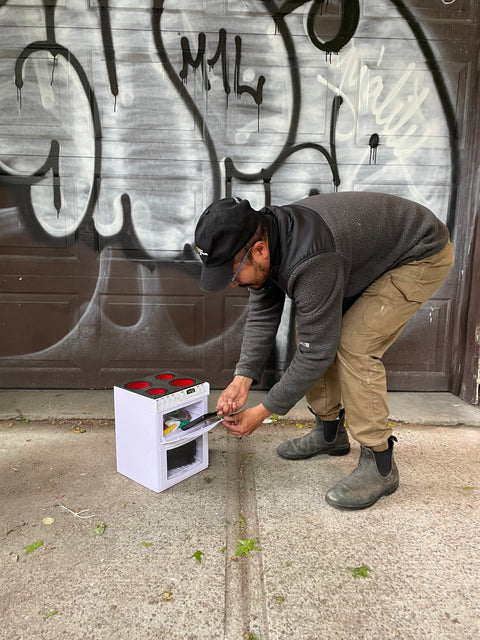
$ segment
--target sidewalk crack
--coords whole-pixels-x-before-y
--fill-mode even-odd
[[[262,542],[259,536],[259,529],[255,480],[254,453],[251,449],[248,440],[229,437],[227,445],[227,473],[225,579],[225,617],[224,636],[225,640],[237,640],[254,633],[259,640],[268,640],[268,622],[266,604],[262,551],[253,551],[248,555],[236,556],[238,540],[254,539],[258,547],[262,548]]]

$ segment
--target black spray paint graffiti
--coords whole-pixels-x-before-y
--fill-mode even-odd
[[[25,47],[18,57],[15,67],[15,84],[17,88],[17,95],[20,109],[22,105],[23,70],[25,63],[30,56],[39,51],[46,51],[50,53],[55,61],[59,55],[66,60],[76,73],[84,91],[89,100],[93,125],[93,135],[95,148],[94,171],[91,182],[91,189],[83,219],[93,212],[97,200],[96,185],[101,173],[101,159],[102,155],[101,130],[99,111],[93,91],[83,67],[71,51],[56,42],[54,16],[56,5],[56,0],[44,0],[46,40],[34,42]],[[53,170],[53,202],[58,215],[60,215],[62,205],[61,201],[60,186],[61,178],[59,171],[60,143],[56,140],[52,140],[50,151],[46,161],[31,177],[15,175],[9,177],[18,187],[19,209],[26,225],[30,230],[33,236],[40,240],[46,240],[46,235],[35,214],[30,191],[32,185]],[[63,238],[63,243],[70,244],[75,241],[75,234]],[[54,81],[55,62],[53,63],[51,83]]]
[[[114,110],[116,109],[116,102],[118,94],[118,83],[116,69],[115,49],[114,48],[108,0],[98,0],[99,4],[100,25],[102,37],[103,48],[105,56],[107,70],[110,86],[110,90],[115,99]]]
[[[396,7],[399,13],[406,21],[410,27],[424,55],[425,60],[430,70],[432,78],[438,92],[448,128],[450,141],[451,171],[451,195],[446,223],[453,237],[456,230],[455,222],[456,218],[457,194],[459,178],[459,153],[459,136],[455,109],[438,62],[426,35],[421,26],[404,0],[391,0],[392,4]]]
[[[295,144],[295,140],[300,114],[300,106],[298,102],[294,104],[290,121],[290,125],[286,141],[278,155],[269,166],[264,168],[258,172],[250,175],[237,169],[232,158],[225,158],[225,169],[227,184],[226,192],[230,195],[232,178],[242,181],[254,181],[263,180],[265,191],[265,204],[269,205],[271,200],[270,185],[275,172],[282,166],[287,159],[297,152],[306,149],[312,149],[324,156],[329,164],[335,189],[340,185],[340,178],[337,164],[335,142],[335,131],[339,108],[343,101],[340,95],[333,99],[330,122],[330,152],[321,145],[312,143]],[[294,95],[300,95],[300,67],[290,33],[285,20],[288,13],[306,2],[285,3],[280,10],[275,11],[273,3],[266,2],[274,20],[277,33],[281,36],[284,41],[286,50],[290,52],[290,68],[292,91]],[[316,2],[317,9],[321,10],[322,2]]]
[[[243,183],[263,181],[265,193],[265,203],[267,207],[271,202],[270,184],[275,173],[294,153],[307,149],[315,150],[326,158],[332,174],[332,178],[335,189],[341,184],[336,156],[335,139],[336,122],[342,100],[341,96],[336,96],[333,100],[331,109],[329,151],[322,145],[311,143],[295,144],[295,140],[300,112],[300,105],[297,101],[293,107],[288,135],[283,148],[269,166],[250,174],[236,168],[232,157],[225,158],[226,195],[230,195],[232,180],[236,179]],[[206,67],[213,68],[221,57],[223,86],[228,99],[231,90],[228,77],[226,61],[226,30],[220,29],[216,52],[212,58],[205,60],[206,34],[199,33],[197,55],[193,57],[190,44],[187,38],[182,38],[183,66],[179,74],[183,81],[187,82],[189,65],[194,69],[201,68],[206,92],[210,89]],[[348,12],[342,15],[338,36],[323,44],[313,32],[313,20],[316,13],[322,11],[323,0],[317,1],[313,3],[308,16],[309,34],[316,47],[328,53],[337,53],[353,36],[358,22],[359,10],[357,1],[350,3]],[[275,22],[276,33],[281,36],[289,53],[292,90],[293,95],[300,95],[300,64],[296,57],[295,48],[285,20],[286,16],[295,9],[308,3],[304,0],[299,2],[285,2],[279,9],[270,1],[263,2]],[[198,109],[191,100],[190,95],[179,87],[177,73],[167,55],[163,45],[160,25],[164,2],[162,1],[154,12],[153,30],[158,53],[163,62],[171,80],[177,87],[182,98],[197,118],[201,119]],[[234,91],[239,98],[244,92],[252,96],[259,110],[262,103],[262,89],[266,78],[261,74],[255,88],[240,83],[241,49],[241,37],[235,36],[235,47]],[[260,127],[260,109],[257,116]],[[202,127],[205,132],[205,124],[202,119]],[[209,132],[206,138],[211,139]]]
[[[237,167],[232,157],[224,158],[224,183],[214,140],[198,107],[184,86],[188,79],[189,70],[201,69],[205,91],[209,91],[208,71],[221,62],[223,86],[228,106],[228,98],[232,90],[228,73],[227,30],[220,28],[215,54],[206,58],[206,33],[199,33],[196,49],[184,35],[178,43],[183,55],[183,65],[179,70],[171,63],[163,38],[161,23],[164,11],[165,0],[155,0],[152,10],[152,32],[157,54],[172,85],[191,114],[197,127],[203,131],[203,137],[209,157],[213,198],[231,193],[233,180],[245,183],[263,182],[265,205],[271,204],[271,184],[276,173],[293,154],[308,148],[326,160],[335,190],[341,183],[336,151],[336,126],[342,98],[336,95],[331,102],[330,129],[328,146],[310,142],[298,143],[296,139],[300,112],[300,103],[294,99],[288,130],[283,146],[273,160],[259,170],[249,173]],[[99,110],[93,89],[81,64],[70,50],[56,41],[55,30],[56,0],[43,0],[45,16],[46,38],[28,45],[19,55],[15,70],[15,78],[20,106],[24,63],[36,51],[47,51],[54,59],[51,82],[54,82],[55,61],[62,56],[75,72],[89,101],[93,126],[92,136],[94,140],[94,165],[89,198],[82,215],[78,232],[62,239],[67,244],[75,242],[82,228],[97,238],[95,245],[100,248],[105,244],[95,228],[92,217],[98,198],[98,186],[101,180],[102,150],[102,137]],[[310,4],[306,23],[309,39],[314,47],[324,52],[327,57],[338,54],[355,35],[360,13],[358,0],[341,4],[340,22],[336,35],[328,41],[322,41],[316,33],[315,22],[327,6],[325,0],[308,0],[286,1],[278,6],[272,0],[264,0],[263,5],[275,24],[276,33],[281,37],[288,53],[291,90],[293,96],[300,96],[300,63],[297,57],[294,41],[287,25],[287,17],[295,10]],[[458,138],[454,109],[443,78],[425,34],[404,0],[391,0],[393,4],[409,24],[424,54],[440,97],[450,135],[452,178],[452,194],[447,220],[449,227],[453,230],[456,203],[455,192],[458,175]],[[44,163],[30,176],[20,176],[4,170],[2,181],[16,184],[20,211],[26,224],[41,241],[48,243],[53,241],[37,221],[30,193],[31,186],[49,172],[53,175],[53,202],[58,215],[62,213],[60,160],[61,150],[59,142],[52,140],[49,154]],[[108,0],[98,0],[99,23],[110,90],[114,98],[114,111],[120,91]],[[260,74],[255,87],[240,82],[240,70],[242,62],[242,38],[237,35],[234,40],[235,44],[233,90],[237,98],[250,98],[257,107],[259,128],[265,76]],[[142,250],[131,221],[131,197],[125,193],[120,197],[124,220],[118,239],[121,245],[123,237],[130,248],[137,242],[137,259],[149,260]],[[370,162],[375,163],[379,140],[377,134],[372,134],[370,141]],[[5,0],[0,5],[8,4]]]
[[[342,2],[341,22],[339,28],[335,37],[325,42],[321,41],[318,37],[315,31],[315,19],[317,15],[322,14],[323,10],[324,0],[314,0],[308,14],[307,26],[308,34],[312,43],[316,47],[325,52],[327,57],[331,58],[332,54],[338,54],[343,47],[349,42],[354,35],[357,28],[360,15],[360,9],[358,0],[348,3],[348,10]],[[293,4],[300,5],[305,3],[295,3]],[[326,4],[328,7],[328,0]]]
[[[373,133],[369,140],[370,152],[369,160],[369,164],[376,164],[377,156],[377,150],[379,143],[380,139],[378,133]]]
[[[102,136],[99,109],[93,89],[81,64],[69,49],[57,43],[55,33],[55,12],[57,0],[43,0],[45,16],[46,40],[34,42],[25,47],[18,57],[15,68],[15,82],[19,107],[22,107],[23,68],[27,59],[38,51],[48,51],[53,57],[54,63],[52,69],[51,84],[53,84],[57,57],[61,56],[66,59],[77,75],[90,105],[93,126],[94,152],[94,164],[88,201],[76,231],[52,242],[51,238],[40,225],[36,216],[31,197],[31,187],[51,171],[53,176],[53,203],[59,217],[62,208],[60,188],[61,178],[59,171],[60,143],[56,140],[52,140],[50,152],[45,163],[34,172],[33,176],[8,176],[8,183],[16,183],[20,215],[34,238],[47,244],[69,245],[77,242],[79,238],[94,238],[93,246],[101,250],[105,244],[105,239],[99,234],[94,225],[92,215],[98,199],[98,185],[101,178],[102,146]],[[123,224],[120,232],[110,240],[119,240],[124,252],[129,258],[145,262],[150,269],[154,268],[150,263],[138,240],[132,223],[130,200],[128,194],[122,194],[121,201],[123,216]],[[99,0],[100,24],[111,92],[115,97],[119,94],[109,12],[108,0]]]
[[[227,54],[227,33],[225,29],[220,29],[217,50],[212,58],[205,60],[206,44],[206,34],[202,32],[198,34],[198,43],[197,54],[195,58],[192,55],[189,41],[187,37],[181,37],[181,46],[183,54],[183,65],[179,74],[186,85],[190,66],[194,71],[199,67],[201,68],[205,91],[209,91],[211,87],[206,68],[206,64],[212,70],[221,56],[223,86],[227,99],[227,108],[228,106],[228,97],[231,91],[228,75]],[[260,115],[260,106],[263,100],[262,91],[265,82],[265,78],[262,74],[258,79],[256,88],[240,83],[240,76],[242,45],[242,40],[240,36],[235,36],[234,92],[237,98],[241,98],[242,94],[247,94],[251,96],[258,108],[258,122]]]

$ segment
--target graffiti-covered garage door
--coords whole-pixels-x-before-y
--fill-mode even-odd
[[[1,0],[0,9],[1,56],[0,61],[0,276],[1,280],[0,385],[6,387],[102,387],[153,370],[171,368],[207,379],[216,387],[228,382],[238,355],[246,306],[246,293],[235,290],[216,295],[204,294],[198,287],[199,265],[191,246],[196,220],[209,201],[227,194],[241,195],[259,208],[267,204],[283,204],[314,193],[373,190],[403,195],[429,206],[449,226],[454,236],[458,261],[447,282],[408,325],[396,345],[385,355],[391,389],[449,390],[460,380],[462,305],[468,296],[460,275],[466,273],[473,217],[469,174],[476,128],[474,115],[478,38],[477,12],[469,0],[303,0],[291,1],[175,0]],[[283,369],[291,354],[292,322],[288,308],[261,385],[269,385]]]

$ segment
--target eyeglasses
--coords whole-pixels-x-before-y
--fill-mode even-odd
[[[248,250],[243,258],[240,263],[239,267],[237,268],[230,281],[230,283],[235,283],[239,273],[246,261],[248,256],[253,248],[253,244]]]

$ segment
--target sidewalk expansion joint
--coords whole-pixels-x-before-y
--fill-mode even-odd
[[[225,619],[224,636],[225,640],[237,640],[248,636],[264,640],[269,640],[263,565],[257,508],[254,460],[254,454],[247,439],[230,437],[227,441],[227,473],[225,579]],[[254,540],[260,551],[253,550],[248,554],[236,555],[238,548],[238,540]]]

